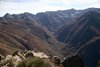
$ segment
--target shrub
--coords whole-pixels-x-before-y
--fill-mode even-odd
[[[21,62],[15,67],[27,67],[25,65],[25,61]]]
[[[38,58],[33,58],[35,59],[28,59],[28,61],[26,63],[26,67],[44,67],[45,64],[44,63],[42,59]]]
[[[50,67],[50,65],[46,63],[43,63],[45,62],[41,59],[36,57],[35,58],[31,58],[24,61],[18,64],[17,67]]]

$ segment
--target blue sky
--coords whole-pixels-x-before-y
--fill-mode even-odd
[[[25,12],[29,12],[35,14],[39,12],[52,11],[60,10],[64,10],[73,8],[78,9],[83,9],[93,7],[100,8],[100,0],[0,0],[0,16],[2,16],[7,13],[13,14],[17,14]]]

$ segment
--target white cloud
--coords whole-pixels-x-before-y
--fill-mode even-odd
[[[100,8],[100,4],[99,0],[0,0],[0,16],[4,15],[6,13],[16,14],[26,12],[34,13],[34,14],[38,12],[50,11],[63,10],[72,8],[81,9],[92,7],[96,7]]]
[[[38,0],[0,0],[0,1],[5,2],[29,2],[36,1],[40,1]]]

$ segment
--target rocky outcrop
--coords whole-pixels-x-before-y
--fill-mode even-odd
[[[62,63],[64,67],[84,67],[84,63],[82,58],[77,55],[73,56],[69,57],[71,58],[66,58]]]
[[[2,59],[3,62],[0,62],[0,67],[23,67],[27,66],[28,63],[29,67],[33,64],[37,65],[40,64],[40,65],[43,64],[44,66],[43,67],[63,67],[63,65],[61,65],[60,60],[60,59],[56,57],[55,59],[55,56],[53,60],[52,58],[53,61],[49,60],[49,56],[43,52],[39,52],[40,51],[36,52],[33,50],[27,50],[29,51],[24,51],[22,52],[16,51],[11,55],[7,55],[4,60]],[[40,54],[42,53],[42,55]],[[35,67],[37,67],[36,65]],[[36,54],[37,54],[37,55],[36,56]],[[46,56],[45,57],[45,55],[46,55]],[[48,57],[47,58],[47,56],[48,56]],[[0,61],[1,61],[1,60],[0,59]],[[33,63],[33,61],[34,61],[34,62]],[[42,63],[41,64],[41,62],[42,62]],[[46,66],[45,65],[46,63]]]

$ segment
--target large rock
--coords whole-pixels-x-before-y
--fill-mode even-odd
[[[66,58],[62,63],[64,67],[84,67],[84,63],[82,59],[83,58],[81,58],[77,55],[75,56],[73,56],[69,58]]]

